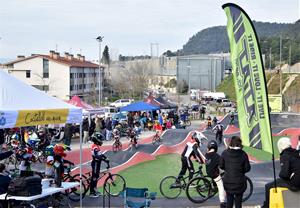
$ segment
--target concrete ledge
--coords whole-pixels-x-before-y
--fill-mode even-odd
[[[289,190],[286,190],[282,192],[283,196],[284,206],[284,208],[296,208],[300,207],[300,191],[296,192],[293,192]]]

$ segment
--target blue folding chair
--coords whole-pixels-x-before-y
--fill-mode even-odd
[[[131,188],[127,187],[121,194],[124,198],[124,208],[130,208],[128,207],[135,208],[146,208],[150,207],[151,201],[151,200],[155,200],[156,194],[158,193],[154,192],[150,192],[149,193],[148,188]]]

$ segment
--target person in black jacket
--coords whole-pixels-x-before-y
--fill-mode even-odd
[[[280,178],[276,179],[277,188],[278,187],[285,187],[291,190],[292,191],[299,191],[300,189],[300,151],[295,149],[291,147],[291,142],[289,138],[287,137],[283,137],[279,139],[277,144],[280,155],[280,161],[281,169],[279,175]],[[265,201],[263,206],[261,207],[269,207],[269,195],[270,189],[275,187],[275,181],[268,183],[265,186]]]
[[[226,206],[226,196],[224,188],[222,179],[220,174],[219,167],[220,159],[220,155],[217,153],[218,149],[218,145],[216,141],[215,140],[211,140],[207,145],[207,153],[205,154],[206,162],[206,169],[207,175],[213,179],[217,185],[219,196],[220,204],[220,208],[225,208]]]
[[[220,168],[226,171],[223,178],[224,187],[226,192],[227,198],[227,203],[226,208],[232,208],[234,203],[236,208],[242,207],[242,200],[243,194],[247,188],[247,184],[246,180],[245,173],[249,172],[251,168],[247,154],[241,149],[243,148],[241,139],[237,136],[233,136],[230,141],[229,148],[223,151],[220,161]]]
[[[89,121],[87,117],[83,119],[82,127],[83,133],[83,143],[86,143],[89,139]]]

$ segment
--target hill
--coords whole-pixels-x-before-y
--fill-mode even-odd
[[[258,22],[254,21],[254,26],[257,32],[260,41],[262,53],[266,55],[266,63],[269,67],[270,63],[272,68],[279,64],[279,50],[280,35],[282,35],[282,61],[286,63],[290,63],[292,64],[300,61],[300,20],[299,20],[292,24],[278,23],[272,23]],[[178,53],[186,55],[195,54],[204,54],[224,52],[229,52],[229,43],[225,26],[216,26],[202,30],[196,34],[191,37],[188,41]],[[270,48],[271,50],[271,63],[270,60]]]

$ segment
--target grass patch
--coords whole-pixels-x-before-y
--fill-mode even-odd
[[[172,175],[177,176],[181,168],[181,162],[180,155],[176,154],[169,154],[165,155],[156,156],[156,160],[141,163],[134,166],[130,167],[125,170],[121,171],[119,174],[125,178],[126,184],[128,187],[139,188],[143,188],[147,187],[151,192],[157,192],[157,197],[162,197],[159,190],[159,185],[161,180],[166,176]],[[195,170],[198,170],[198,165],[194,164]],[[181,196],[185,196],[185,191],[182,191]],[[187,173],[188,175],[188,170]]]
[[[272,159],[272,155],[270,153],[260,150],[249,147],[244,147],[243,150],[249,154],[254,157],[258,160],[263,161],[270,161]],[[275,159],[279,158],[279,154],[277,146],[277,144],[278,140],[283,136],[281,136],[272,137],[274,138],[273,139],[274,153]]]

